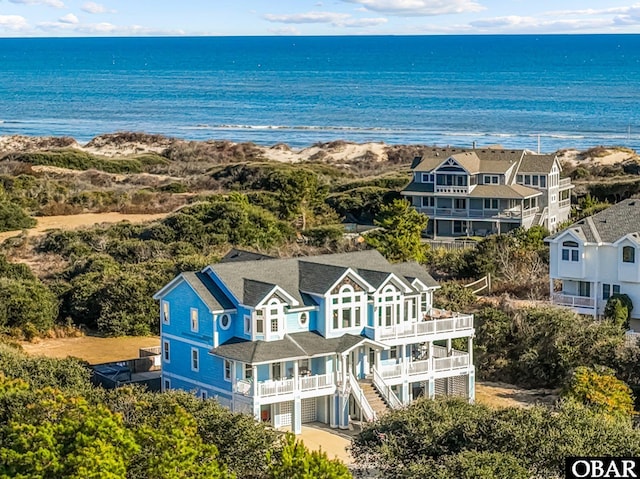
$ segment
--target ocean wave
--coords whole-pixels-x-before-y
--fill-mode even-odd
[[[423,130],[418,129],[406,128],[370,127],[347,126],[315,125],[255,125],[233,124],[223,124],[215,125],[200,124],[193,126],[183,126],[178,128],[182,130],[276,130],[299,131],[335,131],[358,132],[382,132],[403,133],[401,132],[417,133]]]

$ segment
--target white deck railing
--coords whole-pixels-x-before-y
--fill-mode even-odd
[[[434,371],[438,372],[447,371],[451,371],[459,369],[466,369],[469,365],[469,355],[460,355],[458,356],[454,356],[439,358],[434,358]]]
[[[329,387],[333,387],[333,375],[329,374],[324,375],[317,375],[299,378],[300,387],[298,388],[302,391],[318,390]]]
[[[244,396],[267,397],[290,394],[297,390],[303,392],[318,390],[329,389],[333,388],[335,385],[332,374],[321,374],[323,375],[303,376],[299,377],[297,382],[293,379],[268,380],[255,383],[250,380],[238,380],[235,385],[234,392]]]
[[[351,387],[351,392],[356,402],[362,411],[364,418],[368,421],[376,421],[377,416],[371,405],[370,405],[365,396],[356,379],[350,371],[348,380]]]
[[[447,312],[440,310],[433,309],[429,312],[432,319],[411,323],[404,323],[384,328],[375,328],[376,340],[386,340],[429,335],[473,329],[473,316],[456,313]],[[438,319],[438,316],[443,316],[449,314],[453,316]]]
[[[560,293],[553,293],[551,296],[551,301],[553,304],[572,307],[585,308],[595,308],[595,299],[588,297],[577,296]]]
[[[379,391],[383,398],[392,409],[397,409],[403,406],[397,395],[393,391],[390,386],[387,385],[384,380],[375,367],[373,369],[373,384],[375,388]]]
[[[447,356],[447,349],[440,346],[433,346],[434,357],[428,359],[416,361],[411,361],[390,365],[383,365],[374,369],[374,373],[380,376],[381,381],[400,378],[404,376],[410,377],[424,375],[433,372],[438,372],[468,368],[470,365],[469,353],[463,351],[451,350],[450,356]]]

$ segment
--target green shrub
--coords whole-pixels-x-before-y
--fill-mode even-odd
[[[625,330],[627,329],[633,308],[633,304],[630,298],[627,294],[622,294],[618,293],[611,296],[607,301],[604,312],[604,316],[616,325]]]
[[[37,223],[35,219],[31,217],[19,206],[4,200],[0,197],[0,232],[26,229],[34,227]]]
[[[58,302],[56,297],[41,283],[37,280],[13,279],[6,278],[0,278],[0,329],[6,332],[13,328],[21,328],[34,329],[41,333],[52,328],[57,317],[58,311]]]

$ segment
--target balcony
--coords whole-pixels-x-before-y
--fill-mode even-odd
[[[535,207],[524,210],[524,214],[520,207],[503,210],[466,209],[443,208],[422,207],[416,207],[416,210],[431,217],[442,219],[446,218],[457,219],[489,219],[493,220],[508,219],[506,220],[527,218],[536,214],[539,208]]]
[[[439,185],[435,185],[435,193],[450,194],[465,194],[465,195],[469,194],[469,187],[467,186],[440,185]]]
[[[256,398],[271,398],[291,395],[297,391],[303,393],[311,393],[316,392],[329,394],[335,390],[335,384],[333,374],[321,374],[323,375],[302,376],[297,379],[289,378],[274,380],[259,381],[255,383],[251,380],[239,380],[234,384],[234,393],[244,396],[250,396]]]
[[[453,350],[451,356],[439,357],[434,356],[432,358],[378,367],[375,369],[382,379],[394,383],[405,377],[410,381],[416,381],[425,380],[427,376],[434,374],[445,375],[449,372],[468,369],[470,365],[471,367],[469,354],[462,351]],[[442,348],[434,347],[434,354],[441,354],[440,348],[446,352],[446,348]]]
[[[559,203],[559,207],[560,209],[567,208],[571,206],[571,200],[569,197],[568,199],[560,200]]]
[[[552,303],[556,305],[565,306],[575,308],[586,308],[591,309],[595,308],[595,298],[587,297],[577,296],[561,293],[553,293],[550,298]]]
[[[403,323],[387,327],[379,327],[374,330],[375,339],[385,341],[396,339],[415,338],[451,333],[465,332],[469,335],[473,334],[473,315],[464,314],[432,308],[422,321],[410,323]]]
[[[559,189],[563,190],[566,189],[572,188],[575,186],[571,184],[571,178],[561,178],[559,182]]]

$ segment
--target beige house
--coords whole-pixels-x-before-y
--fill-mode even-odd
[[[528,228],[535,225],[541,225],[552,231],[570,216],[570,190],[574,187],[568,178],[559,178],[562,168],[555,154],[536,154],[527,150],[432,148],[422,157],[415,158],[412,165],[413,181],[401,192],[417,210],[430,217],[427,233],[437,236],[482,236],[493,233],[504,233],[521,226]]]

